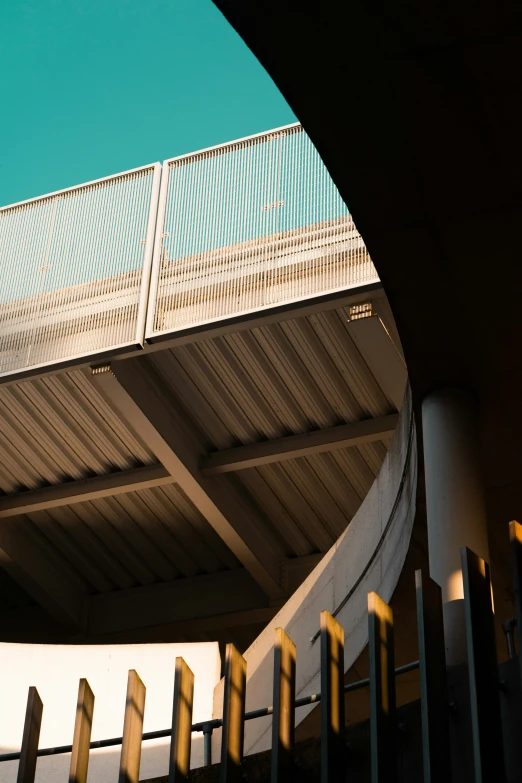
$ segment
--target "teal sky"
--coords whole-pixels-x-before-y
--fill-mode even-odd
[[[293,122],[295,118],[273,82],[210,0],[0,0],[0,206],[100,177]]]

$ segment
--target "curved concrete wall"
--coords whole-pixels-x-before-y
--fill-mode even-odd
[[[349,669],[368,642],[367,593],[376,590],[385,601],[390,600],[402,569],[408,548],[414,517],[417,474],[416,442],[409,390],[405,397],[400,419],[387,455],[371,489],[348,528],[300,587],[246,652],[247,668],[247,711],[272,704],[273,670],[273,644],[275,628],[282,626],[297,646],[297,697],[320,691],[320,641],[310,642],[318,629],[320,611],[326,609],[333,613],[353,589],[353,594],[336,616],[345,631],[345,670]],[[271,743],[271,717],[247,721],[245,735],[245,755],[268,749]],[[222,717],[223,680],[216,687],[214,701],[214,717]],[[213,735],[213,759],[218,760],[220,751],[220,730]],[[296,723],[301,722],[313,706],[297,710]]]

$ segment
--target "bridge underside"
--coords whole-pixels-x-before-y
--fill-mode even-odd
[[[520,74],[522,70],[522,15],[518,3],[467,2],[386,5],[330,0],[297,6],[288,0],[214,0],[266,68],[312,139],[353,215],[386,290],[402,342],[417,412],[425,393],[446,385],[470,389],[480,401],[482,448],[488,507],[490,547],[497,614],[505,620],[513,611],[506,523],[522,516],[520,392],[522,388],[522,368],[517,344],[522,331],[520,246],[522,159],[520,140]]]
[[[294,304],[180,334],[132,356],[0,385],[0,563],[2,567],[0,602],[0,639],[8,641],[232,641],[241,649],[247,647],[348,525],[377,475],[395,427],[405,385],[405,370],[388,304],[379,283]],[[353,317],[358,305],[372,303],[361,318]]]

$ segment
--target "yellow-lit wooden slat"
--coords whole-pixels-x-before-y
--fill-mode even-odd
[[[135,670],[129,670],[123,732],[119,777],[119,783],[139,783],[139,771],[140,767],[146,688]]]
[[[69,783],[86,783],[88,770],[89,755],[95,697],[87,680],[83,678],[80,679],[77,704],[69,778]]]

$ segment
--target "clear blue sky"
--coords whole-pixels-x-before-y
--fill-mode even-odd
[[[155,161],[293,122],[295,117],[267,74],[210,0],[0,0],[0,206]]]

